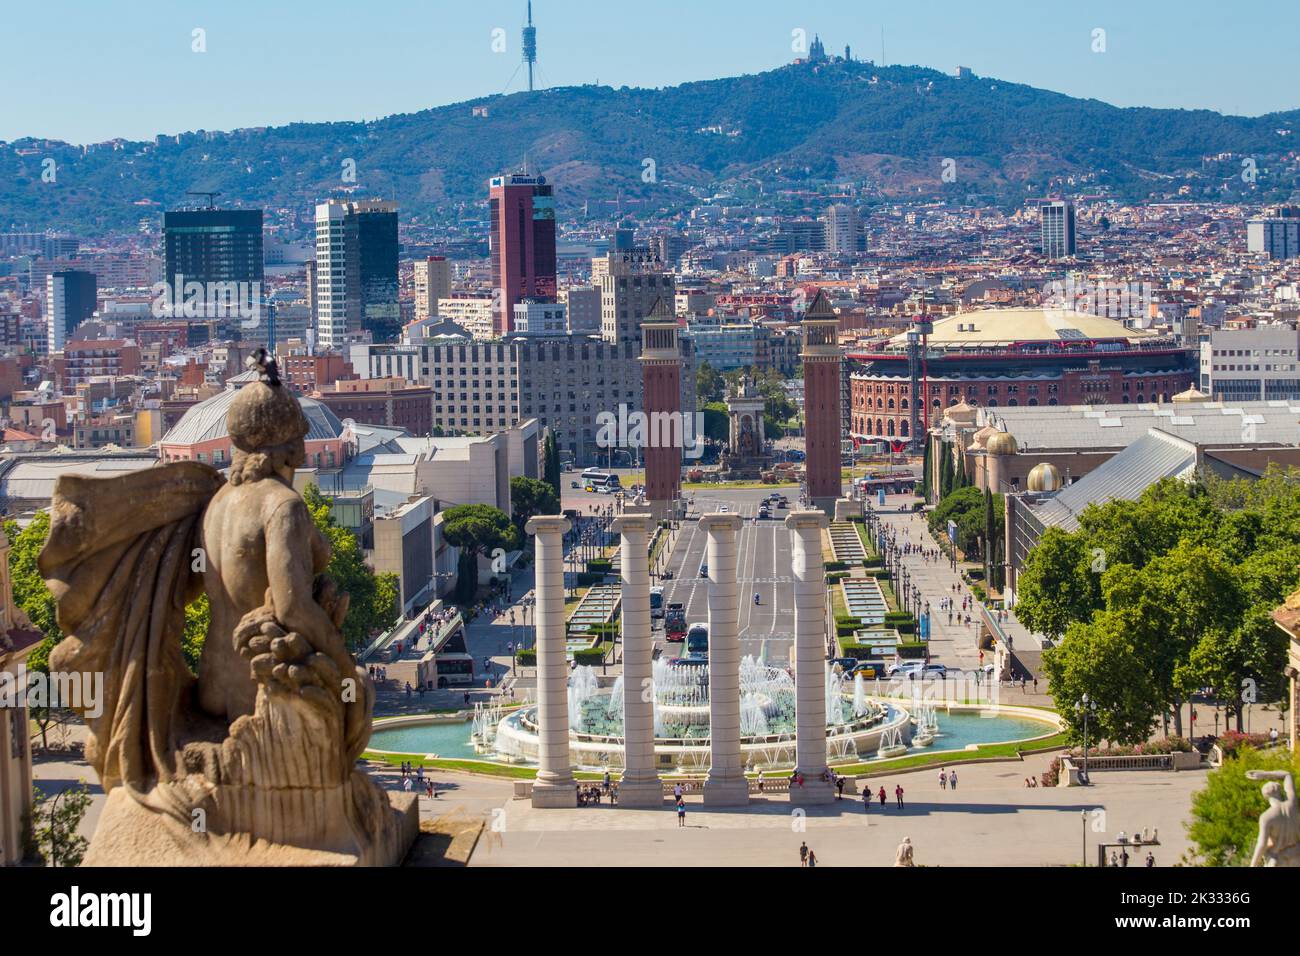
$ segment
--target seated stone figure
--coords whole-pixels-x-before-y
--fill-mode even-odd
[[[202,462],[177,462],[107,480],[62,475],[56,485],[50,534],[39,565],[55,598],[65,638],[51,653],[52,671],[103,673],[107,699],[99,716],[86,715],[90,731],[87,754],[109,798],[85,859],[86,865],[386,865],[399,862],[415,833],[409,805],[395,812],[386,794],[354,766],[369,737],[374,688],[348,651],[339,630],[349,603],[323,575],[331,550],[292,485],[294,469],[305,461],[306,420],[293,394],[280,383],[274,362],[261,351],[251,360],[260,380],[243,385],[229,407],[227,426],[233,447],[229,482]],[[211,619],[196,678],[189,672],[180,649],[185,606],[203,592],[208,596]]]

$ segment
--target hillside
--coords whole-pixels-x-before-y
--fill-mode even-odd
[[[396,195],[407,217],[429,219],[455,216],[460,205],[484,200],[487,176],[527,160],[555,182],[561,217],[576,215],[584,199],[598,205],[619,195],[641,202],[628,208],[674,210],[691,201],[691,190],[725,186],[737,195],[775,203],[778,191],[828,180],[866,180],[882,198],[944,195],[1014,203],[1058,187],[1131,199],[1172,197],[1185,184],[1192,198],[1283,200],[1297,188],[1295,146],[1300,110],[1250,119],[1206,111],[1127,109],[982,77],[957,78],[928,69],[833,62],[653,90],[583,86],[499,96],[366,122],[336,122],[161,137],[151,144],[121,141],[85,148],[35,139],[0,145],[0,228],[132,228],[139,219],[183,203],[186,190],[221,190],[222,203],[308,211],[311,203],[350,187],[362,195]],[[1242,157],[1253,157],[1259,172],[1254,184],[1242,180]],[[956,182],[944,183],[939,174],[944,157],[956,160]],[[56,182],[42,182],[42,160],[56,161]],[[341,179],[345,159],[356,160],[356,184]],[[656,182],[641,181],[646,157],[655,160]]]

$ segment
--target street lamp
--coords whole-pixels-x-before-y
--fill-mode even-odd
[[[1090,785],[1088,770],[1088,726],[1090,716],[1096,713],[1097,707],[1096,702],[1085,692],[1075,706],[1075,711],[1082,714],[1084,726],[1083,761],[1083,768],[1081,774],[1081,782],[1085,785]]]
[[[1087,868],[1087,836],[1089,816],[1088,810],[1081,810],[1082,832],[1082,866]]]

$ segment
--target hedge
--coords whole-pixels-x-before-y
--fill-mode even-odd
[[[607,574],[586,571],[576,573],[576,586],[581,588],[604,582]]]
[[[924,642],[915,641],[917,642],[904,642],[897,645],[897,655],[902,659],[911,659],[926,658],[927,644]]]
[[[603,643],[594,648],[591,648],[579,650],[574,653],[574,661],[579,665],[594,665],[603,663],[608,652],[612,645],[608,643]]]
[[[840,560],[833,560],[825,563],[824,568],[825,572],[830,572],[846,570],[848,566],[847,562]]]
[[[829,585],[839,581],[850,576],[848,571],[835,571],[825,574],[825,583]]]
[[[592,559],[587,562],[587,572],[593,573],[606,574],[611,572],[613,567],[611,559]]]

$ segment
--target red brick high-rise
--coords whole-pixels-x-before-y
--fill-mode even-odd
[[[807,492],[813,506],[833,515],[835,500],[841,496],[841,367],[842,355],[838,342],[838,320],[823,292],[819,291],[802,320],[802,344],[801,357],[804,377],[805,461]]]
[[[678,325],[669,300],[661,297],[654,304],[647,319],[641,324],[642,336],[643,410],[646,416],[644,459],[646,480],[646,496],[653,514],[660,518],[669,517],[679,496],[684,437],[681,410],[681,357],[678,341]]]

